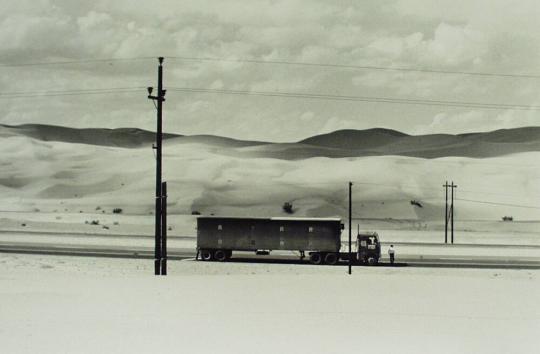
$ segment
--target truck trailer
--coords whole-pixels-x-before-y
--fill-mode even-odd
[[[308,253],[310,262],[314,264],[326,264],[333,265],[342,260],[348,260],[349,252],[341,252],[342,245],[341,234],[344,226],[339,218],[307,218],[273,217],[268,218],[252,217],[235,217],[201,216],[197,218],[197,255],[204,261],[225,261],[231,258],[234,251],[249,251],[259,255],[267,255],[276,250],[287,251],[298,251],[302,259]],[[352,254],[353,262],[364,262],[370,264],[377,264],[380,258],[380,248],[378,234],[358,234],[355,241],[357,250]]]

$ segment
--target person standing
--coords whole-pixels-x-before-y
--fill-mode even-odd
[[[391,246],[390,244],[390,249],[389,247],[388,252],[390,258],[390,262],[392,266],[393,265],[395,260],[395,251],[392,244]]]

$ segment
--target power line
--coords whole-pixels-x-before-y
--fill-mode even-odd
[[[101,94],[124,93],[139,92],[146,87],[120,87],[116,88],[91,89],[69,90],[38,91],[18,92],[6,93],[8,92],[0,92],[0,99],[6,99],[27,98],[40,97],[63,96],[91,95]]]
[[[503,203],[488,201],[474,200],[457,198],[455,199],[458,200],[468,202],[486,204],[502,206],[506,206],[522,208],[535,209],[540,209],[540,207],[534,206],[524,205],[505,203]]]
[[[252,186],[263,187],[274,187],[277,185],[282,185],[298,188],[312,186],[334,186],[340,188],[345,188],[347,181],[323,182],[301,182],[297,183],[284,181],[251,182],[241,181],[231,181],[214,182],[222,186],[226,185],[232,187]],[[400,183],[392,184],[388,183],[366,182],[362,182],[353,180],[354,185],[370,186],[389,189],[396,189],[405,192],[404,189],[413,189],[418,188],[422,192],[440,192],[440,188],[430,187],[424,187],[414,184]],[[521,196],[533,196],[530,194],[509,194],[489,192],[484,191],[460,190],[460,193],[471,193],[485,195],[492,195],[512,197]],[[424,197],[420,200],[440,200],[433,193],[433,197]],[[460,200],[469,201],[469,199],[463,199],[455,198],[455,200]],[[408,195],[412,195],[409,191]]]
[[[168,58],[172,59],[190,61],[202,61],[225,62],[246,63],[267,64],[304,66],[338,68],[348,69],[371,70],[390,71],[415,72],[454,75],[463,75],[489,77],[525,78],[530,79],[540,79],[540,75],[534,74],[495,73],[493,72],[481,72],[459,71],[443,70],[403,67],[391,67],[381,66],[359,65],[334,64],[306,62],[299,62],[279,60],[236,59],[232,59],[207,57],[191,57],[173,56]]]
[[[135,61],[156,59],[152,57],[132,57],[130,58],[111,58],[89,59],[70,60],[62,61],[38,62],[16,63],[8,63],[0,64],[0,67],[14,67],[37,66],[48,66],[63,65],[78,64],[112,62],[131,61]]]
[[[245,63],[279,65],[318,67],[365,70],[412,72],[451,75],[462,75],[488,77],[519,78],[534,79],[540,79],[540,75],[536,74],[503,73],[441,70],[425,68],[403,67],[380,66],[364,65],[332,64],[328,63],[301,62],[281,60],[241,59],[243,58],[234,59],[230,58],[202,57],[169,56],[168,59],[188,61],[234,62],[237,63]],[[155,57],[128,57],[124,58],[108,58],[82,59],[58,61],[47,61],[19,63],[1,63],[0,67],[50,66],[54,66],[80,64],[131,61],[153,60]]]
[[[533,110],[540,110],[540,106],[536,106],[516,104],[485,103],[479,102],[449,101],[427,100],[394,98],[386,97],[358,96],[349,96],[324,94],[302,93],[273,91],[253,91],[239,90],[217,89],[196,88],[182,87],[170,87],[169,91],[176,91],[194,93],[207,93],[216,94],[239,95],[274,97],[296,98],[303,99],[366,102],[400,104],[414,105],[437,106],[488,109],[496,109],[501,110],[508,109],[532,111]]]
[[[493,109],[536,110],[540,110],[540,106],[532,106],[516,104],[491,103],[483,102],[473,102],[411,99],[385,97],[353,96],[323,94],[311,93],[301,93],[272,91],[249,91],[218,89],[213,89],[182,87],[173,87],[168,90],[173,91],[196,93],[222,94],[273,97],[324,100],[364,102],[416,105],[435,106],[460,107],[487,109]],[[129,92],[135,92],[145,88],[141,87],[108,88],[100,89],[67,90],[63,91],[39,91],[17,92],[10,93],[0,92],[0,99],[60,96],[83,95]]]

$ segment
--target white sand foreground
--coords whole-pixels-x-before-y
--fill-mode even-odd
[[[537,336],[540,330],[540,270],[465,270],[406,268],[354,268],[352,276],[347,276],[345,267],[319,267],[311,265],[206,263],[187,261],[170,262],[168,277],[152,276],[152,261],[138,260],[0,254],[0,340],[3,353],[147,353],[151,352],[196,353],[333,353],[345,350],[376,353],[532,353],[537,351]]]

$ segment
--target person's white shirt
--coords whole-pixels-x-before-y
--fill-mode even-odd
[[[394,255],[395,253],[395,252],[394,248],[389,248],[388,251],[389,256],[390,255]]]

